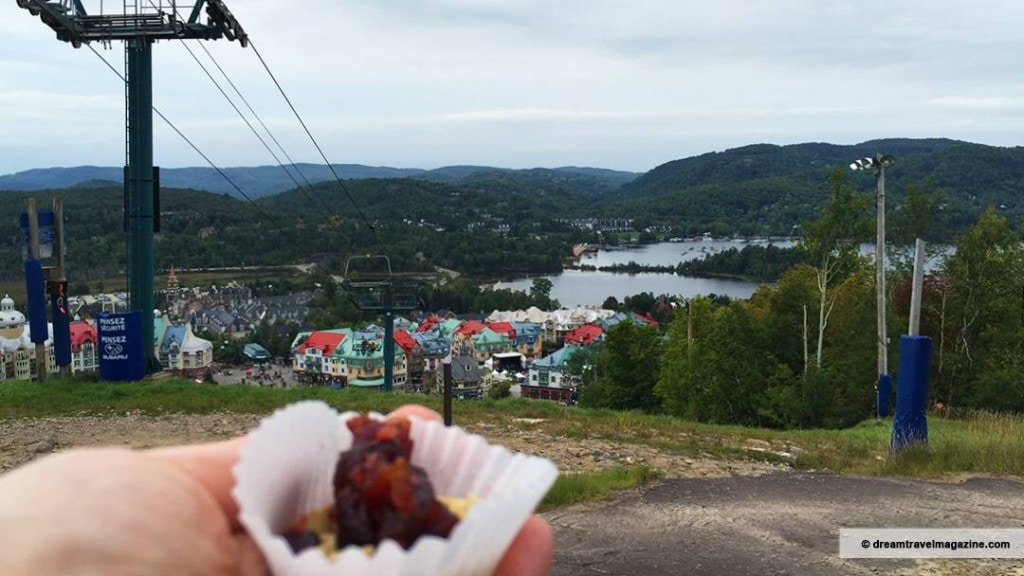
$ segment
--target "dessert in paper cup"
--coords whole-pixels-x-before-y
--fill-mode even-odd
[[[381,414],[361,415],[355,412],[338,413],[323,402],[308,401],[293,404],[264,419],[241,450],[240,460],[234,469],[240,522],[259,546],[273,574],[294,576],[363,575],[490,575],[521,528],[555,480],[558,471],[551,461],[488,444],[483,438],[458,428],[412,417],[406,430],[412,443],[409,461],[413,475],[425,473],[434,496],[469,503],[468,512],[454,523],[446,537],[426,534],[400,544],[390,537],[372,546],[349,544],[330,556],[316,545],[293,553],[294,542],[285,539],[294,535],[296,524],[304,526],[308,519],[335,507],[335,472],[343,453],[349,453],[359,433],[350,432],[349,426],[376,426],[368,420],[384,421]],[[393,431],[385,430],[378,435],[393,435]],[[366,448],[362,438],[356,448]]]

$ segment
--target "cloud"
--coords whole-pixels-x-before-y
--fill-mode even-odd
[[[956,111],[969,112],[1014,113],[1024,112],[1024,95],[1015,97],[943,97],[934,99],[928,102],[928,106]]]
[[[668,159],[752,142],[857,141],[886,136],[948,136],[983,142],[1013,143],[1024,129],[1024,84],[1019,79],[1019,55],[1024,52],[1024,2],[933,0],[926,4],[872,0],[854,2],[718,0],[706,3],[660,0],[312,0],[287,7],[270,0],[227,1],[331,160],[408,166],[476,162],[508,166],[586,164],[645,169]],[[67,165],[107,147],[104,143],[84,149],[80,142],[123,140],[123,86],[90,52],[56,41],[51,30],[12,2],[0,4],[0,144],[18,142],[0,154],[0,173],[51,163]],[[158,42],[154,49],[154,103],[220,164],[258,164],[271,159],[179,42]],[[251,49],[223,41],[203,43],[249,100],[297,159],[320,161]],[[202,161],[156,118],[158,163],[194,166]],[[124,50],[117,42],[103,55],[120,69]],[[219,79],[197,42],[191,47]],[[47,155],[25,155],[17,150],[45,150]]]

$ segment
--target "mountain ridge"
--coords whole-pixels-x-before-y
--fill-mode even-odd
[[[231,183],[212,167],[161,168],[161,184],[168,188],[192,189],[243,197],[231,182],[238,186],[247,197],[255,199],[327,181],[333,181],[336,174],[343,180],[398,178],[411,178],[440,182],[453,183],[482,173],[507,174],[527,173],[539,171],[552,174],[566,174],[619,184],[641,176],[637,173],[600,168],[572,167],[516,169],[482,166],[452,165],[433,169],[401,168],[355,164],[332,164],[330,168],[325,164],[298,163],[281,166],[228,167],[220,169],[230,178]],[[0,191],[30,192],[52,189],[85,188],[95,187],[97,183],[121,185],[123,178],[122,167],[83,166],[36,168],[0,176]]]

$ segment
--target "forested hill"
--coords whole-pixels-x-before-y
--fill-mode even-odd
[[[745,235],[783,234],[810,217],[829,195],[829,174],[837,167],[845,167],[854,160],[879,153],[894,155],[897,162],[886,171],[886,190],[893,208],[905,197],[909,184],[923,191],[940,192],[946,227],[962,231],[987,205],[994,205],[1014,222],[1024,211],[1021,193],[1024,189],[1024,147],[1002,148],[945,139],[887,139],[847,146],[822,143],[811,143],[783,146],[759,144],[668,162],[623,186],[609,210],[616,213],[626,211],[692,233],[709,231],[716,235],[739,233]],[[869,192],[875,189],[871,173],[846,174],[859,190]]]
[[[894,139],[890,140],[876,140],[849,146],[824,143],[808,143],[784,146],[765,144],[756,144],[672,161],[658,166],[637,179],[627,188],[642,193],[648,193],[711,184],[734,183],[777,177],[798,177],[817,176],[839,165],[846,165],[856,159],[881,153],[893,155],[901,161],[907,157],[927,155],[953,147],[971,144],[947,139],[927,139],[923,140]]]
[[[225,170],[248,197],[268,200],[268,210],[284,210],[312,217],[331,213],[357,217],[361,208],[378,220],[403,220],[450,229],[467,225],[486,226],[500,232],[510,226],[522,230],[544,228],[549,220],[580,218],[631,218],[637,229],[657,229],[660,235],[693,236],[708,232],[715,236],[799,235],[801,223],[813,218],[830,195],[829,174],[838,167],[860,192],[873,195],[874,181],[871,172],[855,173],[845,168],[851,161],[879,153],[895,155],[896,163],[886,171],[887,205],[896,219],[911,185],[935,202],[936,241],[949,241],[954,233],[965,230],[991,204],[1015,226],[1024,214],[1024,147],[1002,148],[945,139],[887,139],[848,145],[809,143],[783,146],[758,144],[668,162],[643,174],[593,168],[568,167],[513,170],[479,166],[450,166],[431,170],[383,168],[340,164],[334,168],[359,197],[356,208],[325,166],[301,165],[302,185],[297,188],[280,167],[234,168]],[[112,168],[38,169],[0,178],[0,195],[4,190],[69,189],[70,194],[119,185],[120,170]],[[165,188],[208,190],[237,197],[237,193],[214,169],[164,169],[161,182]],[[389,201],[397,190],[403,196],[400,205]]]
[[[477,187],[482,186],[504,191],[555,192],[562,190],[577,191],[604,191],[616,189],[622,184],[638,177],[637,173],[582,167],[542,168],[518,170],[481,166],[451,166],[433,169],[377,167],[354,164],[332,164],[333,171],[325,165],[300,163],[294,165],[222,168],[230,182],[212,167],[161,168],[161,184],[167,188],[190,189],[242,197],[231,183],[236,184],[249,198],[258,198],[283,192],[294,188],[334,180],[336,175],[343,180],[379,178],[411,178]],[[0,176],[0,191],[29,191],[72,188],[99,188],[122,184],[123,169],[118,167],[79,166],[67,167],[41,168]]]

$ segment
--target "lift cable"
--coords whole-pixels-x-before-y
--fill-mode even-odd
[[[289,177],[298,189],[302,192],[311,203],[313,199],[299,181],[287,169],[279,157],[255,128],[217,81],[184,40],[179,40],[196,63],[213,83],[218,90],[265,148],[271,155],[282,169]],[[322,199],[314,195],[316,199],[324,209],[330,212],[331,210]],[[208,53],[212,60],[212,55]]]
[[[281,152],[289,162],[291,166],[299,175],[304,181],[306,186],[312,189],[312,184],[301,171],[296,163],[287,152],[260,116],[253,108],[246,98],[242,94],[231,79],[203,43],[198,44],[208,56],[252,114],[257,120]]]
[[[312,202],[310,195],[315,196],[318,203],[328,212],[333,212],[315,192],[309,180],[303,175],[287,152],[246,99],[210,51],[201,42],[199,45],[242,101],[246,104],[250,112],[256,119],[302,178],[308,188],[308,193],[296,179],[236,105],[187,44],[184,39],[179,38],[182,44],[196,62],[254,134],[300,191]],[[150,5],[157,11],[162,11],[161,7],[157,6],[153,0],[148,0]],[[175,7],[173,9],[177,18],[181,21],[185,21]]]
[[[249,39],[249,45],[253,50],[263,67],[294,114],[334,177],[336,181],[349,200],[361,219],[368,223],[370,229],[376,231],[376,225],[370,222],[365,213],[356,202],[354,198],[324,153],[322,149],[313,136],[308,127],[290,100],[275,76],[251,39]]]
[[[280,224],[275,220],[260,206],[251,198],[219,167],[195,144],[183,133],[162,113],[153,105],[152,110],[194,150],[198,154],[213,168],[246,200],[255,207],[260,214],[270,223],[276,227],[278,231],[283,233],[284,231]],[[94,48],[91,43],[84,43],[102,62],[124,82],[127,84],[127,78]]]

